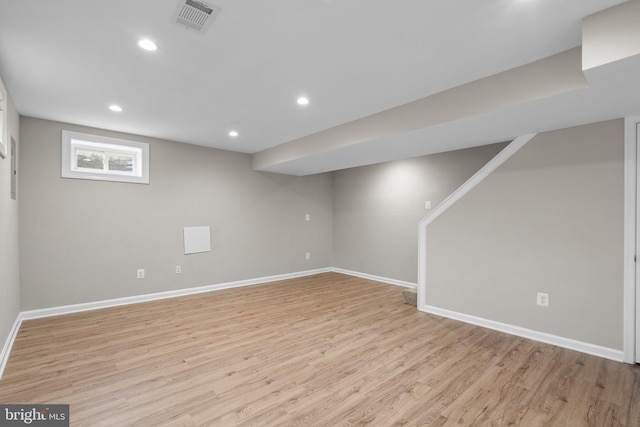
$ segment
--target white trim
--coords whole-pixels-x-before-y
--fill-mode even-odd
[[[25,311],[21,312],[18,316],[0,354],[0,380],[8,359],[11,349],[23,320],[27,320],[62,315],[105,308],[120,306],[190,295],[228,289],[263,284],[278,281],[303,277],[330,272],[334,272],[375,281],[411,288],[415,288],[417,284],[336,268],[323,268],[258,278],[176,290],[107,300]]]
[[[388,284],[395,285],[407,288],[416,289],[417,284],[409,282],[388,278],[364,273],[347,270],[339,268],[331,268],[330,271],[337,273],[348,275],[365,279],[384,283]]]
[[[427,224],[422,222],[419,223],[418,238],[419,239],[418,246],[418,272],[417,295],[417,303],[416,305],[418,310],[423,311],[423,307],[426,302],[426,290],[427,262],[426,258],[427,248]]]
[[[420,224],[429,224],[442,214],[474,188],[507,160],[524,146],[528,142],[536,136],[536,134],[528,134],[516,138],[470,178],[420,221]]]
[[[231,282],[205,286],[127,297],[77,304],[40,309],[25,311],[19,313],[7,338],[0,354],[0,380],[3,373],[16,337],[23,320],[27,320],[62,315],[105,308],[120,306],[177,297],[228,289],[263,284],[283,280],[303,277],[332,271],[331,267],[322,269],[310,270]]]
[[[62,315],[106,308],[152,301],[228,289],[263,284],[278,281],[303,277],[330,272],[334,272],[400,286],[411,288],[416,288],[415,284],[398,280],[335,268],[323,268],[317,269],[237,281],[205,286],[182,289],[99,301],[32,310],[20,312],[11,330],[0,355],[0,380],[7,362],[16,337],[23,320],[27,320]]]
[[[133,296],[76,304],[39,309],[24,311],[20,313],[20,321],[75,313],[99,309],[159,300],[215,291],[262,284],[278,281],[303,277],[330,272],[338,273],[385,283],[415,289],[417,285],[413,283],[337,268],[322,268],[318,269],[291,273],[210,285]]]
[[[625,119],[625,265],[624,308],[624,347],[622,351],[528,329],[451,311],[426,304],[428,267],[426,254],[427,244],[427,226],[460,199],[534,137],[536,135],[527,135],[517,138],[502,151],[419,223],[418,303],[418,310],[515,335],[542,342],[621,362],[634,363],[635,341],[635,313],[636,307],[635,290],[635,264],[632,259],[635,254],[636,236],[635,230],[636,212],[636,123],[640,122],[640,116]]]
[[[73,131],[62,130],[61,142],[61,177],[65,178],[91,180],[120,182],[144,184],[149,184],[149,144],[147,143]],[[94,151],[98,148],[89,148],[93,145],[102,146],[103,149],[116,152],[131,152],[136,160],[134,169],[132,173],[118,173],[101,170],[82,170],[74,167],[75,162],[74,145],[83,146]]]
[[[419,222],[418,265],[418,283],[417,288],[418,294],[417,299],[418,301],[417,306],[419,310],[424,311],[422,307],[426,307],[427,257],[426,258],[427,226],[452,206],[481,182],[527,143],[537,135],[535,134],[527,134],[516,138],[484,166]]]
[[[583,342],[512,325],[502,323],[478,317],[427,305],[423,305],[421,311],[486,328],[557,346],[616,361],[622,362],[624,357],[623,351]]]
[[[318,269],[218,284],[129,297],[27,311],[19,313],[6,340],[0,356],[0,380],[6,366],[12,348],[23,320],[27,320],[132,304],[228,289],[263,284],[278,281],[309,276],[322,273],[333,272],[403,287],[415,289],[417,284],[338,268],[322,268]],[[418,309],[421,311],[461,321],[562,347],[571,349],[617,361],[623,361],[623,352],[531,330],[484,319],[422,304]]]
[[[7,338],[0,354],[0,380],[1,380],[12,349],[14,343],[23,320],[22,313],[19,313],[15,320]]]
[[[210,285],[175,290],[106,300],[25,311],[21,312],[21,320],[27,320],[68,314],[99,309],[159,300],[209,292],[227,289],[257,285],[278,281],[303,277],[324,273],[333,272],[404,287],[415,289],[417,285],[413,283],[337,268],[320,268],[322,269],[310,270],[264,277]]]
[[[636,339],[636,264],[635,259],[637,243],[637,187],[637,127],[640,122],[640,115],[638,116],[630,116],[625,118],[624,163],[624,244],[623,273],[624,280],[623,301],[623,336],[624,362],[632,364],[639,360],[640,353],[637,348],[640,344]]]
[[[21,313],[23,320],[33,319],[67,314],[112,307],[165,299],[234,288],[263,284],[278,281],[308,276],[322,273],[331,272],[330,268],[322,268],[324,269],[311,270],[244,280],[204,286],[133,296],[100,301],[55,307],[25,311]]]

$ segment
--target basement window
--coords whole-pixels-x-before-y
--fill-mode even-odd
[[[110,181],[149,184],[149,145],[145,143],[63,130],[62,135],[62,169],[61,174],[63,178]]]

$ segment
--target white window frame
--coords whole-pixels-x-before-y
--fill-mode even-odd
[[[149,144],[145,143],[71,131],[62,130],[62,161],[61,176],[64,178],[94,180],[149,184]],[[78,150],[98,151],[105,154],[104,164],[105,170],[100,170],[77,167],[76,156]],[[108,170],[108,158],[109,154],[122,154],[134,156],[133,171],[116,171]]]

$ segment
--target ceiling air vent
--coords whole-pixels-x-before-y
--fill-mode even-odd
[[[172,18],[172,21],[189,29],[202,34],[206,32],[221,10],[219,7],[194,0],[181,0],[176,9]]]

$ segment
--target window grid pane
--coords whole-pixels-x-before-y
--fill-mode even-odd
[[[76,167],[80,169],[104,170],[104,162],[105,154],[101,152],[95,151],[82,150],[78,149],[76,152]]]
[[[121,154],[109,153],[108,169],[109,171],[120,172],[133,173],[133,169],[136,156],[132,155]]]

